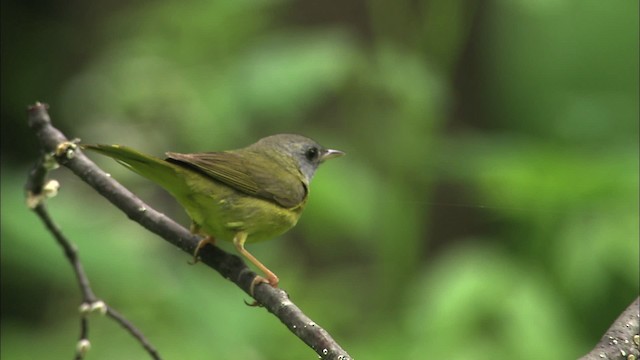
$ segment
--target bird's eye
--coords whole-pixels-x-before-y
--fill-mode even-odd
[[[305,153],[305,157],[310,161],[314,161],[318,158],[319,152],[319,151],[317,148],[313,147],[311,148],[309,148]]]

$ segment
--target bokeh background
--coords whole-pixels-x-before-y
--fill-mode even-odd
[[[1,23],[2,219],[1,263],[2,309],[0,356],[4,359],[71,359],[78,334],[79,292],[68,262],[38,219],[25,208],[23,188],[27,172],[38,156],[38,144],[26,124],[25,107],[37,101],[48,102],[54,123],[69,136],[90,142],[126,144],[157,156],[166,151],[192,152],[243,147],[263,136],[284,132],[302,133],[349,155],[323,165],[314,180],[310,202],[297,227],[279,239],[250,246],[250,250],[277,272],[291,297],[357,359],[573,359],[589,351],[614,319],[639,293],[638,132],[638,2],[629,0],[353,1],[100,1],[2,1]],[[241,291],[204,266],[187,266],[190,257],[140,228],[63,168],[50,174],[62,183],[61,193],[47,203],[56,221],[77,246],[95,292],[136,324],[167,359],[313,359],[317,356],[264,310],[245,307]],[[109,319],[91,316],[92,349],[87,359],[146,359],[139,345]],[[153,206],[188,226],[187,216],[165,192],[112,161],[91,155],[103,168]]]

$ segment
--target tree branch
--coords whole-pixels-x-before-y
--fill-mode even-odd
[[[53,181],[45,185],[44,183],[48,169],[44,155],[38,162],[28,177],[26,185],[28,204],[40,218],[62,248],[67,259],[72,266],[82,293],[82,304],[80,308],[81,317],[80,322],[80,334],[74,359],[79,360],[83,359],[90,346],[88,314],[96,310],[106,314],[119,323],[137,339],[154,360],[161,360],[156,350],[136,327],[125,318],[104,302],[98,299],[92,289],[75,247],[65,236],[49,215],[44,203],[45,198],[54,194],[57,190],[57,182]]]
[[[600,341],[592,351],[579,360],[591,360],[614,359],[625,360],[640,359],[640,353],[639,349],[640,341],[640,297],[638,297],[616,320],[602,337]]]
[[[28,109],[28,123],[38,138],[44,151],[56,154],[56,161],[69,169],[127,215],[131,219],[189,254],[193,253],[200,239],[169,218],[151,208],[104,172],[73,146],[59,130],[52,126],[46,105],[37,103]],[[292,332],[314,350],[323,359],[351,360],[351,358],[330,335],[302,312],[288,297],[285,291],[263,284],[255,286],[254,299],[277,317]],[[233,282],[248,294],[250,285],[255,275],[238,256],[229,254],[216,247],[206,246],[199,253],[203,263],[219,272],[223,277]]]

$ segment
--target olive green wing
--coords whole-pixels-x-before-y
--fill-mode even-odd
[[[272,201],[286,208],[296,207],[305,201],[307,194],[307,188],[297,170],[289,171],[267,156],[257,153],[216,152],[185,154],[167,152],[167,161],[194,169],[209,177],[247,194]]]

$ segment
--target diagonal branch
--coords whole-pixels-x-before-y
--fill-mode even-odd
[[[127,215],[131,219],[189,254],[193,253],[200,239],[169,218],[151,208],[100,169],[72,145],[62,133],[52,125],[46,104],[37,103],[28,109],[28,124],[36,134],[45,153],[57,153],[56,160],[69,169]],[[302,312],[288,297],[285,291],[263,284],[255,286],[254,299],[277,317],[292,332],[314,350],[323,359],[331,359],[350,360],[351,358],[330,335]],[[239,257],[227,253],[216,247],[207,246],[198,253],[203,263],[219,272],[223,277],[233,282],[248,294],[251,283],[256,274],[248,268]]]
[[[638,297],[621,314],[610,327],[593,350],[578,360],[621,359],[619,360],[640,359],[640,297]]]

